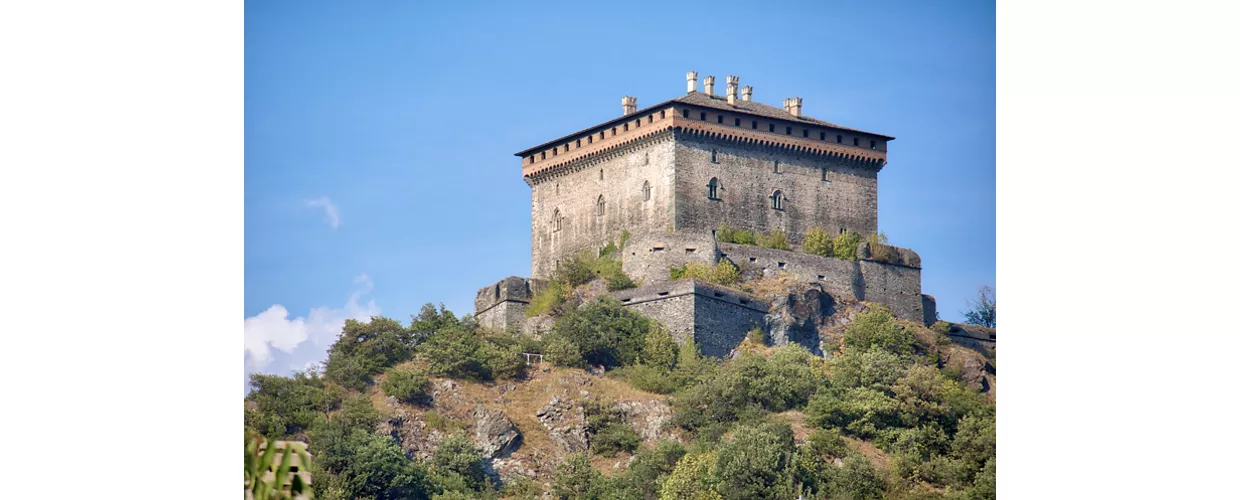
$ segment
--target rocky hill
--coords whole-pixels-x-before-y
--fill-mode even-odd
[[[994,405],[997,388],[993,350],[951,340],[960,328],[940,322],[932,327],[894,319],[881,307],[834,298],[816,286],[777,280],[747,281],[746,290],[772,302],[769,335],[754,334],[724,360],[705,358],[660,336],[658,325],[592,296],[546,320],[556,325],[537,340],[481,330],[441,309],[426,308],[407,326],[383,318],[347,325],[329,354],[324,375],[257,376],[246,402],[246,430],[273,438],[307,441],[315,462],[311,469],[317,498],[805,498],[993,498]]]

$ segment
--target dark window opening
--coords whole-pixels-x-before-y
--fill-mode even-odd
[[[870,149],[876,149],[876,142],[875,140],[871,140],[870,143]]]
[[[696,249],[694,248],[686,248],[685,251],[686,254],[691,254],[695,253]]]
[[[712,149],[711,154],[711,163],[718,163],[717,158],[717,151]]]
[[[779,166],[779,161],[774,159],[773,164],[773,172],[776,173],[780,173]]]
[[[703,112],[701,112],[700,115],[700,120],[702,121],[706,121],[706,119],[707,113]]]
[[[842,143],[842,135],[837,135],[836,139],[837,143]]]
[[[650,201],[652,192],[650,184],[647,180],[642,187],[644,201]]]
[[[720,184],[717,178],[711,178],[707,185],[708,191],[708,199],[713,200],[719,200],[718,189]]]
[[[629,130],[629,126],[628,123],[624,123],[626,124],[623,124],[623,129],[624,131],[628,131]]]
[[[782,262],[778,262],[777,264],[778,268],[782,269],[786,267],[786,263]]]
[[[773,124],[769,124],[768,126],[769,132],[775,132],[775,125]]]
[[[777,210],[783,210],[784,206],[784,198],[780,190],[776,190],[770,197],[771,201],[771,208]]]
[[[824,181],[828,181],[826,168],[822,168],[824,169],[821,169],[821,180]]]
[[[757,124],[756,120],[752,121],[751,122],[751,128],[753,129],[757,129]]]
[[[723,118],[725,118],[721,115],[718,115],[717,118],[717,123],[722,124],[723,122]]]
[[[556,148],[552,150],[553,156],[558,156],[558,148]]]
[[[809,134],[809,130],[808,129],[804,129],[803,132],[803,136],[804,138],[808,138]]]
[[[791,130],[792,130],[790,126],[788,127],[786,127],[786,135],[791,135]]]
[[[605,203],[604,198],[601,194],[596,203],[596,216],[603,216],[605,213]]]
[[[826,140],[825,132],[820,132],[820,135],[819,140],[824,141]]]
[[[660,113],[660,119],[665,119],[666,117],[666,110],[661,110]]]
[[[581,147],[581,141],[579,138],[576,142],[576,147],[579,148]]]
[[[734,125],[738,127],[741,126],[741,119],[739,118],[735,118]]]
[[[685,109],[683,109],[682,112],[682,116],[685,118],[689,118],[689,110]]]
[[[859,138],[854,138],[853,140],[853,144],[854,146],[858,146],[859,144]]]
[[[653,115],[648,115],[648,116],[647,122],[648,124],[653,122]]]
[[[612,130],[613,138],[616,134],[617,136],[617,127],[613,127]]]
[[[587,142],[588,144],[592,144],[593,140],[593,136],[592,135],[587,137]]]
[[[749,262],[753,263],[757,261],[756,257],[750,257],[749,260]]]
[[[669,295],[670,292],[660,292],[656,295],[661,296],[665,296]]]

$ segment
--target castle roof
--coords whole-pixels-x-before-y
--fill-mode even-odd
[[[843,126],[806,116],[796,116],[786,110],[754,101],[735,100],[735,104],[729,104],[726,96],[710,95],[696,91],[637,110],[631,114],[623,115],[610,120],[514,153],[514,156],[523,157],[531,153],[551,147],[587,133],[612,127],[614,124],[632,120],[636,116],[653,111],[674,103],[681,103],[726,111],[746,113],[767,118],[799,123],[816,125],[840,130],[869,135],[886,140],[894,140],[895,137]]]

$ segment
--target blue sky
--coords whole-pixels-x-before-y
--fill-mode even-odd
[[[936,296],[941,318],[954,321],[979,286],[995,283],[995,5],[984,2],[780,2],[657,2],[473,3],[250,1],[245,10],[245,294],[247,371],[286,372],[322,358],[344,318],[380,314],[405,321],[426,302],[442,303],[459,314],[471,312],[475,290],[510,275],[530,275],[530,195],[513,152],[620,115],[620,96],[635,95],[641,108],[684,93],[686,70],[717,76],[717,93],[726,75],[739,75],[742,85],[753,85],[755,100],[777,106],[788,96],[804,97],[804,114],[850,127],[893,135],[888,164],[879,175],[879,225],[894,244],[914,249],[923,257],[923,292]]]

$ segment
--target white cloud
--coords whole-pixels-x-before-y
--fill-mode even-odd
[[[289,313],[285,307],[279,304],[273,305],[261,313],[244,319],[244,341],[246,373],[259,371],[271,364],[274,359],[279,358],[284,366],[299,369],[325,360],[327,349],[338,337],[346,319],[369,321],[370,317],[380,315],[380,309],[372,299],[361,305],[362,298],[373,290],[373,281],[364,273],[352,280],[356,287],[342,308],[324,307],[314,308],[304,317],[289,318]]]
[[[317,199],[307,201],[307,206],[311,208],[321,208],[324,210],[325,222],[334,230],[338,228],[340,224],[340,217],[338,208],[328,197],[324,196]]]

